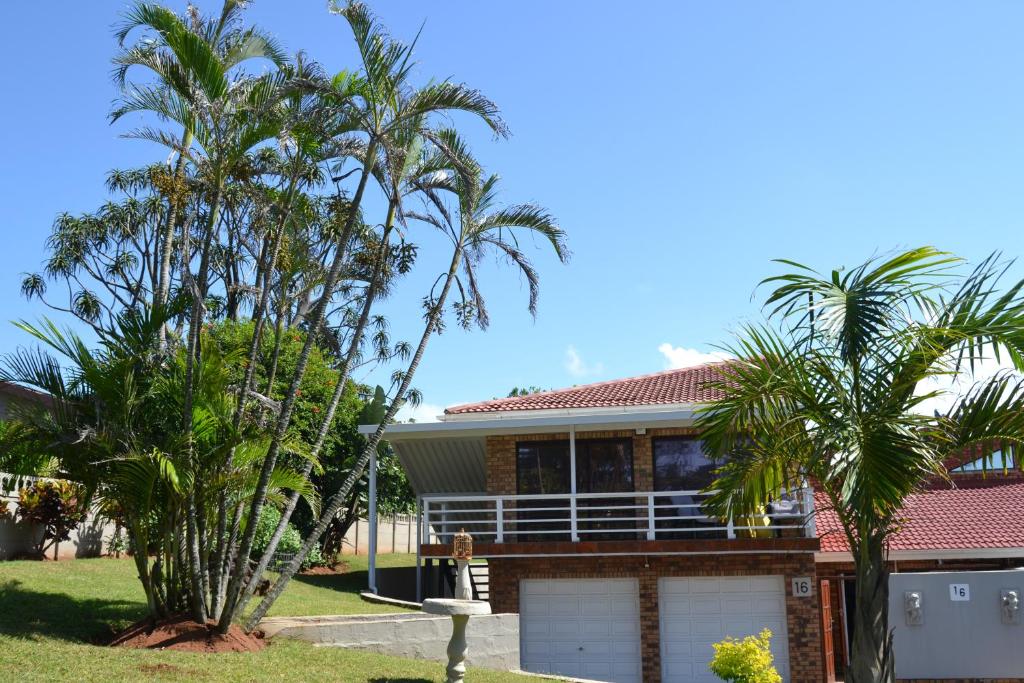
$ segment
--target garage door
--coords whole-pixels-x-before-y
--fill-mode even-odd
[[[663,683],[721,683],[707,668],[713,654],[712,644],[728,636],[741,637],[757,633],[766,626],[773,632],[772,649],[776,666],[784,681],[789,681],[788,644],[785,613],[785,593],[783,576],[753,576],[749,577],[712,577],[663,578],[659,580],[660,642]]]
[[[639,683],[641,679],[638,583],[635,579],[560,579],[556,580],[522,580],[520,586],[520,614],[521,668],[531,672],[557,674],[620,683]]]

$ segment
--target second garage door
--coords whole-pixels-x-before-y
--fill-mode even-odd
[[[638,581],[634,579],[546,579],[542,580],[522,580],[520,586],[520,620],[521,666],[525,671],[556,674],[620,683],[639,683],[641,679]]]
[[[747,577],[674,577],[659,579],[660,644],[663,683],[718,683],[719,679],[707,669],[713,654],[712,644],[728,636],[739,638],[757,633],[767,626],[773,634],[771,647],[776,666],[784,681],[789,681],[788,645],[785,610],[785,592],[783,576],[751,576]]]

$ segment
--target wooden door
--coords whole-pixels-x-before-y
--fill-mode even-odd
[[[831,603],[830,582],[823,579],[820,583],[820,593],[822,620],[822,636],[825,679],[825,683],[835,683],[836,679],[833,633],[833,623]]]

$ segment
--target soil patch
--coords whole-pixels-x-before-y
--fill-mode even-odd
[[[331,567],[323,566],[317,566],[311,567],[298,573],[301,575],[309,576],[332,575],[345,574],[349,572],[349,566],[347,562],[341,562]]]
[[[111,646],[145,649],[167,649],[181,651],[213,653],[224,652],[253,652],[261,650],[267,645],[259,633],[247,634],[237,625],[232,625],[227,634],[221,635],[216,633],[214,621],[204,625],[196,623],[186,616],[179,616],[155,623],[147,620],[135,624],[114,637]]]

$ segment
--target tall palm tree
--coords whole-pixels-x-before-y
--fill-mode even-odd
[[[111,113],[111,123],[129,112],[143,107],[133,106],[140,103],[136,90],[141,87],[158,102],[165,99],[175,101],[180,111],[179,121],[181,125],[180,150],[191,148],[195,133],[194,124],[199,112],[189,110],[197,107],[200,96],[207,97],[221,92],[219,80],[208,76],[224,70],[231,70],[250,59],[265,58],[281,68],[288,59],[275,38],[255,27],[242,27],[241,20],[244,3],[239,0],[226,0],[218,17],[202,17],[191,5],[189,17],[181,17],[163,6],[153,3],[137,2],[125,12],[123,20],[115,34],[122,49],[114,59],[116,80],[125,89],[129,70],[134,66],[146,68],[157,76],[155,86],[134,86],[128,90],[128,102]],[[158,284],[152,302],[158,306],[166,306],[170,289],[172,256],[177,217],[185,198],[186,155],[179,152],[172,175],[164,178],[162,183],[168,204],[161,242]],[[125,46],[129,35],[139,30],[145,31],[145,36],[132,46]],[[163,114],[161,104],[154,111],[159,115]],[[163,91],[163,97],[157,97],[157,91]]]
[[[401,265],[392,264],[391,236],[397,221],[405,222],[403,204],[410,196],[425,190],[435,175],[449,170],[452,165],[447,154],[438,149],[426,150],[421,121],[414,118],[404,130],[398,129],[389,139],[388,144],[380,148],[381,157],[375,165],[375,176],[388,201],[386,213],[379,240],[370,240],[371,247],[376,253],[370,257],[373,264],[356,319],[350,333],[347,349],[339,365],[339,377],[311,451],[311,458],[302,471],[308,474],[324,446],[332,426],[337,409],[346,390],[351,370],[355,367],[363,351],[362,342],[377,296],[386,291],[387,285]],[[281,515],[279,522],[253,572],[254,577],[260,577],[267,568],[285,531],[299,499],[299,491],[292,494]],[[243,611],[258,583],[252,580],[247,587],[241,606]]]
[[[398,373],[395,397],[340,488],[326,502],[315,527],[305,540],[300,553],[307,553],[323,534],[341,509],[399,409],[405,404],[414,377],[430,339],[438,330],[453,286],[470,295],[464,295],[455,309],[462,323],[474,321],[486,327],[487,317],[477,313],[485,310],[475,267],[484,252],[493,250],[506,257],[522,272],[529,285],[529,311],[535,314],[539,287],[538,275],[526,256],[518,248],[518,232],[532,233],[544,239],[563,263],[569,258],[564,234],[547,211],[533,203],[497,208],[497,175],[481,178],[479,166],[472,159],[460,139],[451,131],[440,131],[436,136],[458,172],[430,173],[430,196],[436,212],[409,214],[437,228],[452,241],[452,254],[447,271],[438,278],[436,288],[427,296],[427,314],[424,329],[406,370]],[[292,560],[245,623],[248,630],[255,628],[302,564]],[[444,204],[440,190],[454,192],[456,205],[454,212]]]
[[[335,256],[322,285],[322,293],[307,320],[308,328],[314,332],[319,329],[348,259],[347,249],[352,239],[366,190],[383,148],[391,147],[395,135],[407,135],[411,122],[418,122],[424,135],[431,135],[430,117],[462,111],[480,117],[498,136],[508,133],[494,103],[477,91],[462,85],[444,81],[417,88],[411,83],[413,45],[406,45],[391,38],[362,3],[350,2],[343,9],[332,4],[333,10],[347,21],[360,56],[361,72],[357,75],[342,71],[320,92],[326,103],[335,103],[342,117],[349,121],[352,133],[361,135],[365,146],[361,156],[362,166],[346,219],[335,246]],[[301,350],[289,388],[282,401],[274,436],[264,461],[261,481],[265,482],[274,468],[290,423],[296,392],[301,382],[316,335],[310,334]],[[225,633],[235,616],[243,590],[244,568],[257,530],[252,522],[246,528],[232,554],[237,558],[218,629]],[[249,510],[248,520],[258,520],[263,503],[262,490],[258,487]]]
[[[698,421],[709,456],[725,459],[708,504],[720,515],[748,515],[806,478],[820,488],[841,523],[855,563],[857,597],[849,678],[852,683],[893,682],[893,652],[887,612],[888,596],[887,544],[900,522],[900,511],[908,495],[930,480],[947,478],[944,462],[970,446],[1024,443],[1024,383],[1011,373],[1000,373],[975,385],[944,414],[929,414],[924,405],[944,392],[922,390],[930,380],[955,377],[989,358],[1008,358],[1017,370],[1024,370],[1024,280],[1001,289],[1004,268],[993,255],[967,274],[961,272],[958,259],[927,246],[867,262],[847,271],[837,270],[824,277],[799,263],[782,262],[796,270],[764,281],[775,287],[768,297],[769,323],[748,326],[729,349],[738,359],[723,366],[721,379],[710,384],[724,396],[702,412]]]

